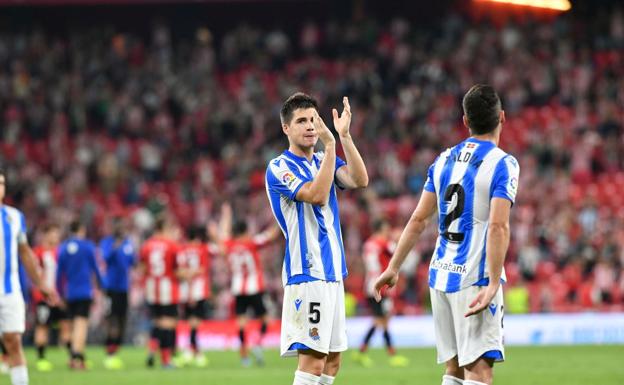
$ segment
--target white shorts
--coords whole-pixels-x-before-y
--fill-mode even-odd
[[[485,353],[491,351],[500,351],[501,356],[494,360],[499,361],[504,361],[503,332],[503,297],[502,286],[498,291],[489,307],[478,314],[468,317],[463,316],[469,311],[469,305],[474,299],[481,288],[473,286],[453,293],[447,293],[434,289],[430,289],[432,308],[435,330],[438,363],[444,363],[457,355],[459,366],[465,366],[475,361]]]
[[[282,314],[281,341],[281,357],[287,357],[298,356],[296,347],[291,350],[292,344],[302,344],[313,350],[326,354],[330,352],[341,352],[347,350],[347,341],[343,281],[331,282],[318,280],[299,284],[287,285],[284,289],[284,298]]]
[[[17,291],[7,295],[0,295],[0,333],[23,333],[25,329],[25,306],[21,291]]]

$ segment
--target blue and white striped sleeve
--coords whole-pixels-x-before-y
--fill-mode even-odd
[[[266,181],[268,189],[278,192],[283,195],[294,201],[297,193],[304,183],[312,180],[300,173],[296,166],[290,166],[286,160],[282,159],[278,159],[269,163],[266,173]]]
[[[519,165],[516,159],[512,155],[507,155],[499,161],[495,169],[492,182],[491,193],[491,198],[497,197],[507,199],[514,203],[516,196],[518,187],[519,175]]]
[[[425,182],[424,189],[426,191],[434,193],[436,192],[435,189],[434,178],[433,173],[434,175],[434,168],[439,157],[435,159],[435,160],[430,166],[427,173],[427,178]]]
[[[334,182],[338,188],[342,189],[341,190],[345,189],[345,188],[341,183],[337,175],[337,173],[338,169],[346,165],[347,163],[341,158],[337,156],[336,155],[335,167],[334,178]]]
[[[20,211],[19,213],[20,223],[20,227],[18,235],[18,241],[21,245],[28,242],[27,235],[27,228],[24,214]]]

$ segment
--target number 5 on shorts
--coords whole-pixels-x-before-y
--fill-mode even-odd
[[[321,317],[319,306],[320,308],[320,303],[318,302],[310,302],[309,311],[309,322],[313,324],[318,324],[320,321],[320,315]]]

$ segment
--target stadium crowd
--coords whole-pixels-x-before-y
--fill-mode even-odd
[[[324,117],[347,94],[353,107],[352,133],[367,163],[371,184],[365,191],[342,192],[341,207],[350,274],[345,286],[364,309],[362,247],[374,219],[384,217],[401,228],[413,209],[432,160],[446,146],[468,135],[461,123],[460,97],[475,82],[491,83],[501,95],[508,120],[503,132],[502,147],[518,159],[522,170],[520,192],[513,211],[511,243],[506,263],[510,293],[519,312],[566,311],[585,309],[624,309],[624,158],[624,15],[619,9],[584,23],[567,14],[550,23],[528,21],[499,28],[450,15],[437,28],[420,29],[400,18],[383,25],[366,18],[346,23],[309,21],[297,31],[268,30],[241,24],[219,37],[201,26],[193,38],[179,38],[167,24],[156,24],[147,38],[106,27],[78,30],[62,36],[42,30],[0,34],[0,104],[2,119],[0,158],[8,176],[8,202],[24,211],[36,245],[42,225],[54,221],[64,226],[77,217],[88,225],[88,235],[96,241],[109,232],[113,215],[131,218],[133,238],[138,245],[150,231],[159,212],[172,212],[181,226],[205,225],[216,218],[223,202],[231,202],[236,217],[249,219],[253,232],[273,223],[263,182],[266,165],[286,144],[279,124],[279,108],[286,97],[299,89],[318,97]],[[436,234],[432,225],[417,246],[422,261],[407,269],[396,300],[396,311],[410,315],[424,311],[428,305],[426,271]],[[281,293],[280,275],[283,250],[279,243],[264,250],[267,292]],[[229,295],[217,289],[228,286],[223,260],[215,259],[213,269],[216,292],[214,317],[229,317]]]

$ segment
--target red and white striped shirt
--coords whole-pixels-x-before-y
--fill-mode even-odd
[[[36,246],[33,250],[42,274],[43,281],[47,287],[55,287],[56,283],[57,266],[58,258],[58,251],[57,247]],[[33,287],[32,294],[32,298],[35,303],[41,302],[45,299],[39,290]]]
[[[148,239],[141,248],[140,257],[146,268],[146,278],[145,282],[146,300],[147,304],[164,305],[178,304],[179,300],[179,284],[176,275],[178,246],[174,241],[161,237],[155,236]]]
[[[230,267],[232,276],[231,289],[233,295],[251,295],[259,293],[264,290],[264,283],[263,272],[258,249],[267,244],[269,240],[264,236],[259,235],[252,238],[229,239],[224,242],[224,248],[226,257]]]
[[[378,236],[371,236],[364,244],[364,249],[363,256],[366,273],[365,285],[365,289],[367,296],[372,297],[374,296],[374,285],[377,278],[388,266],[395,246],[395,244],[384,237]]]
[[[194,275],[187,281],[180,282],[180,302],[193,302],[208,299],[211,295],[211,282],[210,277],[211,273],[210,262],[213,253],[210,249],[210,246],[202,243],[188,243],[180,247],[177,257],[179,266],[193,271]]]

